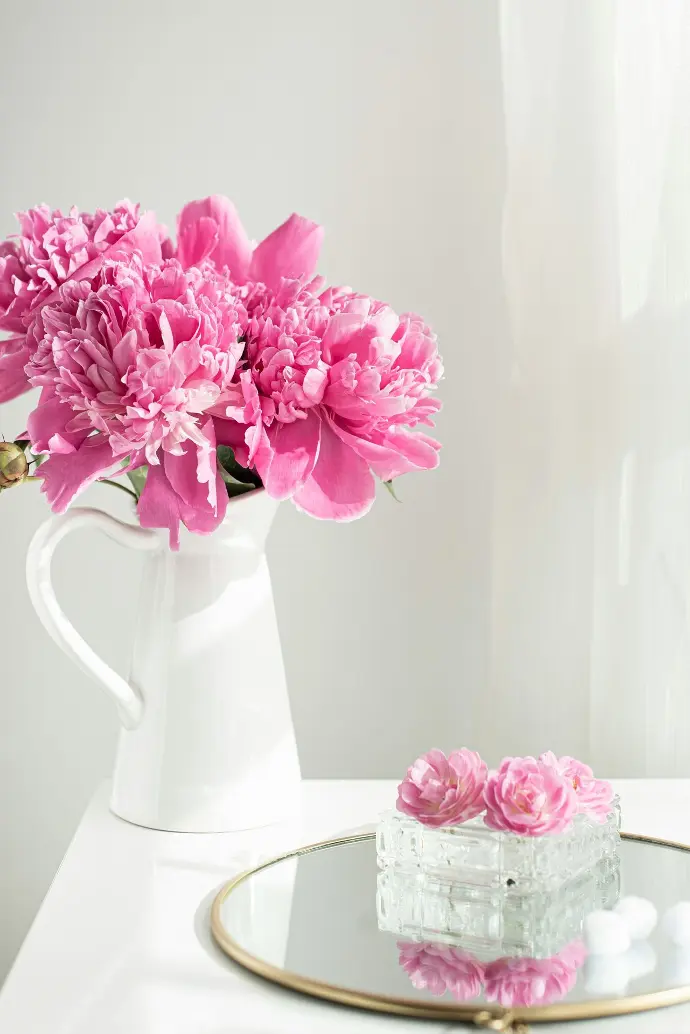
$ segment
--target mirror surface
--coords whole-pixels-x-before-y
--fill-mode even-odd
[[[600,1002],[687,986],[690,999],[690,949],[674,947],[659,923],[647,939],[634,942],[628,951],[612,956],[587,956],[579,935],[583,917],[594,907],[611,908],[624,894],[649,898],[660,914],[680,900],[690,900],[690,851],[660,843],[624,839],[619,846],[620,867],[593,873],[575,887],[523,901],[477,890],[429,884],[427,877],[381,875],[377,865],[375,840],[369,836],[322,847],[272,864],[241,881],[220,901],[217,916],[223,931],[236,946],[264,964],[313,981],[367,995],[449,1005],[518,1007]]]

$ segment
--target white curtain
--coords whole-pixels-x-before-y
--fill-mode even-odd
[[[509,327],[497,390],[492,536],[490,660],[483,719],[495,727],[495,753],[553,748],[586,757],[606,774],[690,775],[690,4],[681,0],[503,0],[500,23],[505,127],[506,177],[502,254]]]

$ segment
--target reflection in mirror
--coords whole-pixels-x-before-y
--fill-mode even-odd
[[[679,987],[690,1000],[690,952],[673,945],[660,922],[646,940],[635,941],[627,951],[611,956],[585,956],[582,940],[583,918],[594,909],[611,909],[621,897],[631,895],[651,899],[660,916],[679,900],[690,900],[690,852],[654,842],[622,841],[616,856],[557,889],[520,894],[515,886],[471,886],[418,873],[378,870],[374,837],[363,837],[316,849],[278,862],[250,875],[223,899],[218,915],[223,932],[255,961],[259,973],[272,966],[289,984],[295,975],[336,995],[340,988],[359,996],[375,995],[393,1002],[461,1008],[593,1005],[609,999],[652,994]]]
[[[468,952],[439,943],[427,942],[397,942],[400,953],[400,964],[410,978],[413,988],[428,990],[432,995],[441,996],[447,992],[459,1003],[479,998],[483,989],[486,1002],[495,1002],[505,1007],[543,1005],[551,1004],[566,996],[575,984],[578,970],[585,960],[586,950],[580,940],[571,943],[555,956],[543,959],[523,957],[502,957],[485,964]]]

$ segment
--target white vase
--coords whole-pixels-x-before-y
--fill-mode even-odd
[[[232,500],[225,523],[210,537],[182,532],[179,553],[169,550],[167,532],[152,531],[123,523],[98,510],[77,508],[47,521],[37,532],[27,554],[27,581],[33,605],[52,638],[84,670],[95,678],[114,700],[123,724],[116,760],[111,803],[114,813],[130,822],[157,829],[187,832],[218,832],[258,826],[287,816],[296,803],[300,772],[264,545],[277,505],[262,489]],[[87,645],[59,607],[50,578],[51,559],[56,546],[68,532],[87,526],[97,527],[119,543],[144,552],[139,618],[129,681],[115,672]]]

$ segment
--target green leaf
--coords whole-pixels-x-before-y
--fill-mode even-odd
[[[145,483],[148,470],[148,466],[145,465],[127,472],[127,477],[132,485],[138,501],[141,496]]]
[[[219,465],[218,469],[225,484],[227,493],[230,498],[256,490],[257,486],[254,484],[250,484],[238,481],[227,471]]]
[[[385,487],[396,502],[401,503],[401,501],[396,494],[393,484],[393,479],[382,481]]]
[[[30,444],[29,439],[18,439],[13,443],[20,448],[25,452]]]
[[[231,498],[244,494],[252,492],[257,490],[257,486],[250,484],[243,484],[239,482],[235,482],[230,480],[226,480],[225,483],[228,496]]]
[[[247,469],[239,464],[235,458],[232,448],[224,445],[217,446],[217,457],[222,476],[226,481],[225,474],[230,475],[233,481],[249,485],[254,488],[262,487],[262,483],[260,478],[256,471]]]

